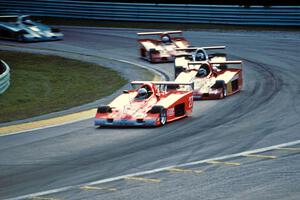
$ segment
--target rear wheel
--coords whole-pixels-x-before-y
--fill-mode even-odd
[[[225,84],[224,83],[223,92],[223,97],[226,97],[227,95],[227,88]]]
[[[217,80],[213,87],[211,88],[216,89],[221,89],[222,91],[221,95],[220,93],[220,98],[225,98],[227,95],[227,88],[225,82],[222,80]]]
[[[146,49],[144,48],[140,48],[140,54],[141,58],[146,58]]]
[[[162,106],[153,106],[151,110],[148,112],[154,114],[158,114],[159,112],[159,119],[160,125],[165,125],[167,121],[167,113],[166,109]]]

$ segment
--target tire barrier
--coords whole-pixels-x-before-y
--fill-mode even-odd
[[[4,61],[0,60],[0,94],[4,93],[8,88],[10,85],[10,69],[9,67]]]

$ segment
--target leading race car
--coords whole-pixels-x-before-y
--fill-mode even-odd
[[[136,33],[140,36],[146,36],[149,38],[145,39],[139,39],[138,42],[140,45],[140,57],[153,63],[164,62],[170,62],[174,61],[176,53],[176,48],[187,48],[189,45],[188,41],[183,37],[182,36],[182,31],[168,31],[166,32],[148,32]],[[156,36],[156,38],[150,38],[148,37],[152,35],[152,36]]]
[[[170,122],[187,116],[192,113],[193,103],[192,91],[193,89],[193,83],[165,82],[133,81],[131,83],[134,89],[133,90],[125,91],[108,105],[99,107],[95,117],[95,125],[98,126],[158,126],[163,125],[167,122]]]
[[[242,87],[243,82],[242,69],[242,61],[224,61],[218,62],[206,61],[188,62],[188,68],[181,72],[176,79],[175,82],[189,82],[194,81],[194,89],[193,96],[195,100],[206,99],[221,99],[225,97],[236,93],[240,91]]]
[[[176,49],[178,53],[177,53],[175,57],[174,68],[175,74],[175,78],[183,71],[188,68],[188,63],[191,61],[226,61],[226,54],[222,53],[216,53],[208,54],[207,51],[208,50],[225,49],[225,46],[211,46],[207,47],[196,47],[182,48],[178,48]]]
[[[51,28],[48,26],[38,22],[33,22],[35,21],[31,20],[29,15],[23,15],[19,16],[0,16],[0,38],[20,41],[21,42],[49,41],[58,40],[64,39],[63,38],[63,34],[59,29],[55,28]]]

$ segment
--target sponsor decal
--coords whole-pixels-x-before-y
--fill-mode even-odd
[[[173,108],[171,108],[167,110],[167,114],[170,118],[171,117],[175,115],[175,109]]]

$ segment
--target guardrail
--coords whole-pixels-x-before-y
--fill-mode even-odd
[[[300,26],[300,6],[274,6],[270,7],[258,6],[254,6],[247,8],[241,6],[215,5],[174,4],[157,4],[135,3],[121,3],[99,2],[60,0],[36,0],[32,1],[20,0],[11,0],[7,1],[0,1],[0,13],[5,14],[28,14],[36,16],[61,17],[68,18],[88,19],[133,21],[152,22],[194,23],[224,24],[243,25],[258,25],[281,26]]]
[[[0,94],[4,93],[8,88],[10,85],[10,69],[9,67],[4,61],[0,60]]]

